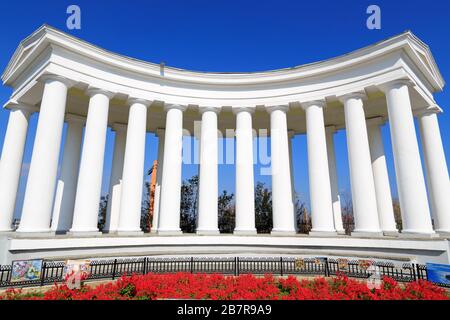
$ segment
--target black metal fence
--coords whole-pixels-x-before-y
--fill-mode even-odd
[[[339,274],[343,274],[355,278],[368,278],[376,272],[380,277],[387,276],[401,282],[409,282],[427,278],[427,269],[425,265],[408,263],[398,266],[391,262],[385,262],[366,260],[348,260],[328,258],[266,257],[188,257],[166,258],[145,257],[139,258],[100,260],[90,260],[88,280],[114,279],[123,275],[154,273],[170,273],[179,272],[202,273],[217,273],[229,275],[251,274],[260,275],[269,273],[276,275],[300,275],[323,276],[327,277]],[[0,266],[0,287],[8,287],[41,286],[64,281],[64,269],[65,263],[61,261],[44,261],[42,267],[41,278],[37,280],[20,282],[11,282],[11,265]],[[444,284],[437,284],[444,287],[450,287]]]

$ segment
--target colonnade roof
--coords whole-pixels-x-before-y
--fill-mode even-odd
[[[111,121],[126,121],[124,106],[128,97],[136,97],[152,101],[156,111],[161,110],[164,104],[184,104],[192,109],[201,106],[219,107],[226,111],[234,107],[254,107],[261,110],[266,106],[289,105],[293,111],[291,122],[297,132],[304,129],[298,123],[304,122],[300,103],[318,99],[326,100],[328,107],[325,116],[326,123],[340,126],[343,122],[343,111],[335,109],[342,106],[338,98],[343,95],[357,91],[365,91],[372,105],[378,106],[375,112],[368,111],[368,116],[387,116],[380,84],[401,78],[410,80],[413,85],[411,96],[413,110],[435,105],[433,93],[441,91],[445,84],[428,46],[409,31],[341,56],[318,62],[282,69],[257,72],[203,72],[187,70],[165,66],[162,71],[160,65],[113,53],[50,26],[43,25],[21,42],[13,55],[2,76],[4,85],[12,87],[13,92],[5,107],[18,102],[39,107],[43,88],[41,76],[48,73],[55,74],[71,79],[76,84],[70,91],[69,101],[73,101],[70,111],[84,115],[83,106],[86,102],[82,95],[88,87],[98,87],[115,93],[111,114],[124,114]],[[261,126],[268,122],[263,119]]]
[[[428,46],[411,32],[408,30],[400,34],[371,45],[340,56],[321,61],[281,69],[253,72],[213,72],[195,71],[167,66],[164,67],[164,77],[175,80],[212,83],[225,83],[238,81],[242,83],[286,80],[292,77],[307,76],[313,73],[319,73],[326,70],[321,70],[328,68],[339,68],[355,59],[372,58],[371,54],[377,51],[386,51],[398,49],[399,45],[412,54],[417,54],[417,58],[422,62],[432,78],[436,90],[442,89],[444,82]],[[97,54],[101,55],[103,60],[108,60],[112,63],[119,64],[123,63],[128,64],[123,66],[161,78],[161,71],[160,64],[145,61],[118,54],[99,47],[48,25],[44,24],[29,36],[22,40],[2,75],[2,79],[7,86],[18,76],[17,70],[27,59],[31,57],[34,50],[39,46],[52,43],[67,46],[71,45],[73,49],[80,52],[84,50],[85,55],[92,55]]]

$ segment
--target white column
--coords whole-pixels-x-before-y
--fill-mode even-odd
[[[165,130],[163,129],[156,129],[156,135],[159,139],[158,144],[157,166],[156,181],[154,195],[153,213],[151,233],[156,233],[158,229],[159,221],[160,202],[161,196],[161,187],[163,167],[164,150],[164,146]]]
[[[431,236],[435,234],[432,227],[430,212],[417,140],[408,87],[409,82],[402,80],[398,80],[380,86],[386,96],[395,168],[397,181],[397,185],[401,211],[403,228],[401,232],[406,235]]]
[[[364,93],[354,93],[340,98],[344,105],[348,153],[353,209],[355,224],[355,229],[352,235],[368,235],[372,236],[377,235],[382,235],[379,223],[375,190],[368,139],[363,103]]]
[[[233,111],[236,116],[236,161],[235,168],[236,172],[235,183],[235,217],[236,215],[234,234],[242,235],[243,234],[256,234],[255,219],[254,186],[254,174],[253,151],[253,135],[252,118],[253,108],[232,108]]]
[[[218,223],[218,131],[217,118],[221,108],[216,108],[200,107],[200,111],[202,115],[201,130],[200,154],[199,185],[198,221],[197,228],[197,234],[219,234]]]
[[[67,128],[60,176],[57,182],[57,186],[53,210],[51,227],[52,231],[59,232],[64,232],[69,230],[72,224],[75,197],[80,159],[83,130],[85,119],[77,115],[67,114],[66,116]]]
[[[26,188],[21,220],[17,233],[25,233],[29,232],[38,233],[45,233],[50,232],[50,224],[55,190],[59,156],[63,129],[67,94],[68,89],[72,84],[69,80],[56,76],[48,76],[43,77],[44,82],[45,82],[43,96],[40,108],[37,128],[34,143],[32,156]]]
[[[115,138],[113,156],[110,180],[109,193],[109,197],[107,206],[107,210],[104,229],[103,232],[112,233],[117,231],[119,223],[120,205],[121,194],[122,178],[124,160],[126,140],[127,125],[114,122],[112,128],[115,133]]]
[[[288,106],[275,106],[266,108],[270,112],[271,140],[271,159],[272,181],[272,201],[273,223],[273,228],[271,233],[277,235],[291,235],[296,233],[295,223],[296,225],[294,210],[292,202],[291,177],[290,171],[289,150],[286,113],[288,110]]]
[[[100,199],[103,170],[104,156],[107,128],[109,104],[110,99],[113,95],[112,93],[98,89],[91,89],[87,92],[90,98],[86,126],[81,159],[77,187],[72,228],[70,230],[70,234],[79,236],[88,235],[99,234],[97,224],[98,226],[99,203]]]
[[[393,208],[393,204],[390,187],[385,155],[380,126],[384,123],[381,117],[367,119],[367,126],[373,174],[376,194],[377,207],[381,229],[385,235],[398,235]]]
[[[119,222],[118,233],[125,235],[138,235],[143,234],[140,227],[141,209],[144,173],[145,144],[147,121],[147,108],[151,102],[133,98],[129,100],[130,107],[127,134],[122,181]]]
[[[293,155],[292,148],[292,140],[296,133],[292,130],[288,130],[288,134],[289,154],[289,158],[290,164],[289,169],[290,167],[291,184],[292,202],[294,210],[295,222],[295,229],[297,233],[298,231],[297,218],[296,206],[295,208],[296,202],[296,197],[294,179]]]
[[[175,105],[166,105],[165,110],[167,111],[166,120],[164,151],[164,169],[162,173],[161,198],[158,230],[158,234],[181,234],[180,223],[180,212],[182,165],[182,150],[183,128],[183,112],[186,108],[185,106]]]
[[[418,117],[420,128],[423,152],[425,163],[430,203],[431,209],[434,219],[435,231],[442,235],[446,236],[450,235],[450,183],[447,165],[438,123],[437,115],[434,111],[425,112],[419,113]]]
[[[325,129],[323,113],[323,108],[326,106],[325,101],[313,101],[311,102],[303,103],[302,106],[305,110],[306,114],[307,140],[308,158],[308,165],[312,227],[310,235],[327,236],[334,236],[337,234],[334,225],[332,201],[331,193],[330,176],[329,172]]]
[[[328,157],[328,165],[330,176],[331,195],[332,201],[333,215],[334,227],[338,234],[346,234],[343,226],[340,197],[339,192],[338,185],[338,181],[335,150],[334,143],[334,135],[336,131],[335,126],[328,126],[325,128],[326,132],[327,155]]]
[[[35,111],[34,108],[22,105],[17,105],[11,108],[3,145],[2,156],[0,162],[0,232],[12,231],[12,225],[17,195],[21,172],[22,163],[27,134],[29,120],[31,113]]]

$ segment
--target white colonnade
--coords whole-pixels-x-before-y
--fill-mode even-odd
[[[20,224],[14,235],[27,237],[63,233],[73,236],[100,236],[98,221],[108,127],[116,132],[109,186],[109,196],[103,232],[124,236],[142,236],[141,205],[144,182],[146,134],[153,131],[159,138],[157,154],[158,161],[151,233],[161,235],[179,235],[182,168],[183,129],[192,128],[193,121],[201,121],[198,216],[196,230],[199,235],[215,235],[219,234],[218,207],[219,130],[235,129],[235,235],[256,235],[255,196],[254,129],[269,129],[270,139],[273,236],[295,235],[298,229],[295,208],[294,158],[307,157],[309,182],[309,192],[312,227],[311,236],[334,237],[344,234],[338,175],[339,153],[347,152],[354,222],[353,237],[431,237],[450,234],[450,191],[448,170],[437,115],[442,111],[433,100],[433,93],[442,90],[443,82],[428,50],[409,32],[357,52],[330,61],[271,72],[240,74],[199,73],[171,68],[162,70],[151,65],[94,48],[45,26],[35,36],[57,44],[49,47],[47,56],[26,58],[33,51],[20,47],[2,78],[15,91],[5,106],[10,111],[0,162],[0,232],[11,232],[15,211],[20,212]],[[381,128],[385,123],[389,126],[402,224],[402,229],[398,231],[392,203],[392,193]],[[22,208],[16,208],[30,118],[33,112],[39,113]],[[307,154],[298,154],[291,140],[297,134],[306,134]],[[336,132],[346,133],[347,149],[335,149],[334,136]],[[413,116],[418,119],[424,162],[423,169]],[[58,63],[32,64],[56,57]],[[31,47],[39,43],[31,37],[24,41]],[[417,46],[423,49],[411,59],[403,58],[416,52]],[[64,122],[67,122],[66,137],[62,144]],[[63,145],[63,154],[59,165],[60,151]],[[69,50],[52,50],[69,46]]]

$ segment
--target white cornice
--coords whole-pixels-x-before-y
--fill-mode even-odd
[[[44,24],[32,34],[21,42],[1,78],[6,85],[11,85],[24,69],[26,65],[31,63],[42,50],[53,44],[67,49],[86,58],[105,63],[118,70],[131,72],[148,77],[152,77],[161,81],[171,81],[212,85],[254,85],[281,82],[332,73],[382,56],[395,51],[404,50],[436,91],[442,90],[444,82],[428,47],[409,31],[403,33],[375,44],[332,59],[289,68],[270,71],[241,73],[198,72],[170,67],[165,67],[164,77],[160,75],[160,68],[159,64],[150,63],[110,52]]]

